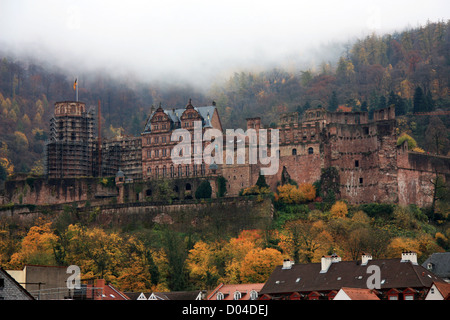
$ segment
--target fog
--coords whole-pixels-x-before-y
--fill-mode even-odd
[[[345,44],[374,32],[380,34],[417,27],[429,21],[448,20],[450,11],[449,0],[410,1],[343,1],[239,0],[196,0],[127,1],[63,0],[1,0],[0,5],[0,48],[8,52],[43,59],[67,70],[74,75],[85,70],[104,69],[115,75],[131,75],[147,80],[172,80],[186,81],[193,85],[204,86],[235,71],[280,66],[287,68],[311,68],[342,53]]]

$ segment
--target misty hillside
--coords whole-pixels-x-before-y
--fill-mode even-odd
[[[207,89],[197,88],[195,83],[161,82],[144,82],[132,76],[113,77],[106,70],[79,72],[79,99],[94,108],[101,101],[103,136],[110,137],[116,134],[118,128],[123,128],[126,135],[139,135],[149,114],[152,105],[157,106],[161,103],[163,108],[182,107],[191,98],[195,106],[210,104],[214,100],[218,107],[224,128],[245,128],[245,118],[260,116],[264,124],[275,126],[281,112],[297,111],[301,113],[306,109],[320,105],[333,111],[342,105],[358,110],[373,110],[394,104],[398,117],[440,109],[450,110],[449,88],[450,78],[450,22],[429,23],[422,27],[392,34],[372,35],[354,42],[336,60],[336,65],[325,61],[315,69],[303,70],[285,70],[281,68],[269,68],[263,71],[237,70],[232,77],[213,84]],[[45,61],[9,55],[0,53],[0,160],[9,172],[25,172],[42,173],[42,159],[44,142],[47,138],[54,102],[75,99],[73,87],[75,76]],[[423,136],[429,120],[425,117],[404,116],[401,129],[413,135],[421,148],[428,150]],[[449,116],[441,119],[449,129]]]

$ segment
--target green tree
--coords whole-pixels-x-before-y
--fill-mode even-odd
[[[187,270],[186,266],[187,252],[186,247],[180,235],[173,231],[167,228],[163,232],[162,238],[163,248],[165,253],[167,257],[169,269],[168,270],[168,277],[167,275],[168,286],[171,291],[181,291],[186,290],[187,286]]]
[[[329,102],[328,110],[333,112],[337,110],[339,103],[337,96],[337,93],[334,91],[333,91],[331,96]]]
[[[260,173],[258,179],[256,183],[256,187],[257,186],[260,188],[269,188],[269,186],[266,182],[265,176]]]
[[[227,180],[223,176],[219,176],[217,180],[218,189],[217,194],[218,197],[222,197],[226,194],[227,190],[227,185],[226,187]]]
[[[414,94],[413,103],[414,113],[422,112],[426,112],[428,110],[426,98],[421,87],[417,87]]]
[[[198,199],[202,199],[211,198],[212,193],[212,189],[209,181],[208,180],[204,180],[199,186],[196,191],[195,193],[195,197]]]

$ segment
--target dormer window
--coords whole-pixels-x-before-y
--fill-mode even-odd
[[[237,291],[234,293],[233,299],[234,297],[234,300],[239,300],[243,297],[242,296],[241,292]]]
[[[224,298],[224,294],[222,292],[218,292],[216,296],[216,299],[219,300],[223,300]]]
[[[250,293],[250,299],[253,300],[257,300],[258,298],[258,292],[257,292],[254,290],[253,289]]]

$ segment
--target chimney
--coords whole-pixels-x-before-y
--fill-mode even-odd
[[[415,252],[410,251],[406,252],[402,252],[401,261],[399,262],[406,262],[410,261],[412,264],[417,265],[417,253]]]
[[[95,279],[94,282],[94,287],[99,288],[103,288],[105,285],[105,280],[103,279]]]
[[[372,255],[363,253],[362,256],[362,261],[361,265],[367,265],[369,260],[372,260]]]
[[[321,269],[320,273],[326,273],[331,265],[332,263],[336,263],[340,261],[341,261],[341,257],[340,257],[335,253],[330,256],[323,256],[321,260]]]
[[[294,262],[288,259],[285,259],[283,263],[282,269],[284,270],[289,269],[291,269],[294,264]]]

